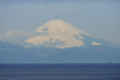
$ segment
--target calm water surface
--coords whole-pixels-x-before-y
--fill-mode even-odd
[[[120,80],[120,64],[0,64],[0,80]]]

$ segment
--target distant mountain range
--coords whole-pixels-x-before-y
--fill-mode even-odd
[[[18,63],[16,62],[23,63],[108,63],[106,62],[120,63],[120,45],[119,45],[96,38],[83,31],[79,29],[67,22],[60,20],[51,20],[33,31],[34,35],[33,35],[25,40],[24,39],[21,43],[21,45],[7,42],[0,41],[0,63]]]
[[[107,46],[101,45],[88,46],[78,47],[67,48],[63,49],[50,47],[46,47],[30,48],[24,48],[19,45],[14,44],[6,42],[4,42],[0,41],[0,63],[19,63],[17,62],[22,63],[105,63],[109,62],[116,63],[120,63],[120,49],[115,48]]]

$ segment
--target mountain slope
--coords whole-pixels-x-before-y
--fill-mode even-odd
[[[34,30],[34,33],[38,33],[32,37],[29,38],[23,42],[22,41],[22,45],[24,45],[26,47],[37,47],[41,46],[48,47],[63,48],[62,49],[74,47],[86,46],[99,45],[105,45],[113,47],[118,48],[120,49],[120,45],[115,44],[101,39],[96,38],[83,31],[79,29],[67,22],[60,20],[52,20],[48,22],[38,28]]]
[[[82,35],[88,36],[89,37],[93,37],[91,36],[85,32],[77,28],[69,23],[66,22],[61,20],[52,20],[48,22],[35,30],[34,31],[39,33],[39,35],[37,35],[34,37],[32,37],[23,42],[24,43],[35,45],[40,45],[50,47],[63,48],[78,47],[86,44],[82,41],[84,41],[84,37]],[[96,42],[92,42],[93,45],[101,45],[101,44]]]

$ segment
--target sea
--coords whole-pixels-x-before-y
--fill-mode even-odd
[[[0,80],[120,80],[120,64],[116,63],[107,63],[101,64],[103,63],[99,64],[96,63],[92,64],[94,63],[79,64],[72,63],[68,64],[0,64]]]

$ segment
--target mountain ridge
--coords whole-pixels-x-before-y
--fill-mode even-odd
[[[38,34],[41,34],[34,37],[29,38],[22,43],[24,43],[36,45],[40,45],[49,47],[64,48],[62,49],[67,48],[74,47],[78,46],[77,47],[85,45],[85,43],[83,43],[84,39],[85,38],[80,35],[83,35],[94,38],[95,37],[93,37],[87,33],[79,29],[67,22],[60,20],[52,20],[44,24],[38,28],[33,31],[40,33]],[[93,40],[92,44],[93,42],[93,45],[101,45],[101,43],[95,42]]]

